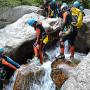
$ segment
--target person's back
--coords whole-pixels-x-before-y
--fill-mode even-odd
[[[40,29],[40,38],[43,38],[46,34],[45,30],[41,23],[37,23],[36,26],[36,28]]]
[[[77,1],[75,1],[72,8],[71,7],[72,20],[72,25],[78,28],[81,28],[83,24],[83,14],[81,10],[79,9],[80,7],[80,3]]]

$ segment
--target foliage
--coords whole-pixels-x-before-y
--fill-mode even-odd
[[[10,7],[14,7],[20,5],[41,5],[43,2],[43,0],[0,0],[0,7],[5,7],[3,6],[7,7],[6,6]]]
[[[38,5],[38,6],[43,4],[43,0],[0,0],[0,8],[3,7],[13,7],[21,5]],[[78,0],[79,1],[81,2],[85,9],[86,8],[90,8],[90,0]],[[56,0],[59,1],[61,3],[65,2],[69,4],[70,5],[72,5],[73,2],[77,0],[74,0]]]

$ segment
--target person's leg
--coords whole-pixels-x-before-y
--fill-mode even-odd
[[[76,36],[77,36],[77,28],[73,28],[73,33],[72,31],[71,35],[69,39],[70,49],[70,55],[71,53],[70,58],[74,58],[75,48],[74,44]]]
[[[40,45],[39,52],[40,63],[43,64],[43,41],[40,41]]]
[[[0,90],[3,90],[3,82],[4,81],[0,80]]]
[[[35,42],[33,46],[35,58],[36,57],[40,56],[39,55],[39,44],[38,44]]]
[[[64,50],[64,41],[68,40],[67,39],[67,37],[63,37],[61,38],[60,39],[60,54],[58,58],[63,59],[65,59]]]
[[[63,55],[64,55],[64,44],[63,40],[60,40],[60,54]]]

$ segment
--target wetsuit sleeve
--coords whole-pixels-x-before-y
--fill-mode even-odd
[[[9,63],[3,59],[2,60],[2,64],[7,66],[15,70],[17,69],[17,68]]]
[[[16,62],[7,56],[4,57],[6,57],[5,61],[6,59],[7,61],[8,62],[18,68],[21,66]]]
[[[36,39],[38,40],[36,40],[39,44],[40,38],[40,29],[36,28]]]

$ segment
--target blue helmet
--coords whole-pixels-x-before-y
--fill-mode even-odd
[[[84,7],[82,6],[80,6],[80,10],[83,11],[84,9]]]
[[[80,2],[79,1],[75,1],[73,4],[73,6],[77,8],[80,7]]]
[[[52,0],[53,3],[57,1],[56,0]]]
[[[35,19],[31,19],[27,20],[27,23],[32,26],[36,21]]]
[[[0,53],[3,53],[4,52],[4,48],[0,47]]]

